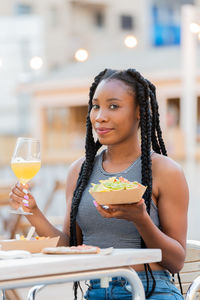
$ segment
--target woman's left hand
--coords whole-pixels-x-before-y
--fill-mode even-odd
[[[111,218],[124,219],[136,223],[139,221],[141,222],[143,218],[147,215],[146,206],[143,198],[139,202],[130,204],[111,205],[107,206],[110,208],[104,208],[96,202],[94,200],[94,204],[99,213],[105,218]]]

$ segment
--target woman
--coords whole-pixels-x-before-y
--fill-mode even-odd
[[[97,75],[90,89],[87,123],[86,144],[86,152],[85,157],[78,160],[71,165],[67,179],[66,188],[67,210],[63,232],[58,231],[47,220],[38,207],[33,196],[29,193],[29,205],[25,210],[33,212],[33,216],[26,216],[31,224],[35,226],[38,234],[44,236],[55,236],[60,235],[60,245],[70,245],[85,244],[103,247],[113,246],[117,248],[160,248],[162,252],[162,262],[148,265],[142,265],[132,266],[137,272],[143,283],[147,299],[183,299],[180,293],[172,283],[169,272],[173,274],[180,271],[184,263],[187,225],[188,189],[184,175],[180,167],[172,160],[168,158],[162,136],[159,121],[158,105],[156,99],[155,87],[139,73],[133,69],[122,71],[106,70]],[[98,205],[94,200],[94,206],[88,190],[92,182],[96,183],[101,179],[106,179],[112,176],[122,176],[132,181],[136,180],[148,187],[142,199],[137,204],[121,205],[110,205],[107,209]],[[99,280],[92,280],[85,299],[133,299],[127,282],[122,278],[113,278],[108,289],[100,289]],[[10,196],[12,206],[16,208],[27,198],[22,187],[15,185]],[[103,144],[106,149],[97,154],[97,152]],[[97,135],[97,142],[93,137],[93,129]]]

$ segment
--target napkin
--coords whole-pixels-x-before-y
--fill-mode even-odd
[[[30,252],[23,250],[9,250],[7,251],[0,251],[0,259],[15,259],[26,258],[30,258],[32,256]]]

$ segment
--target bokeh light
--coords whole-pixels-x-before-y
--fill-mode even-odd
[[[128,35],[128,37],[127,35],[124,41],[124,42],[126,46],[126,47],[131,48],[132,48],[136,47],[138,42],[137,41],[136,37],[132,35]]]
[[[43,62],[42,58],[38,56],[35,56],[31,58],[30,62],[30,66],[33,70],[37,70],[41,69],[42,65],[43,67]]]
[[[194,34],[200,33],[200,25],[196,23],[191,23],[190,25],[190,29],[192,33],[196,33]]]
[[[75,52],[75,59],[80,62],[83,62],[87,60],[89,55],[87,50],[85,49],[81,49],[83,48],[79,49]]]

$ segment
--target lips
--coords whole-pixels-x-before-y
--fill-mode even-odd
[[[98,135],[103,135],[108,133],[112,131],[112,128],[98,127],[100,128],[97,128],[95,129]]]

